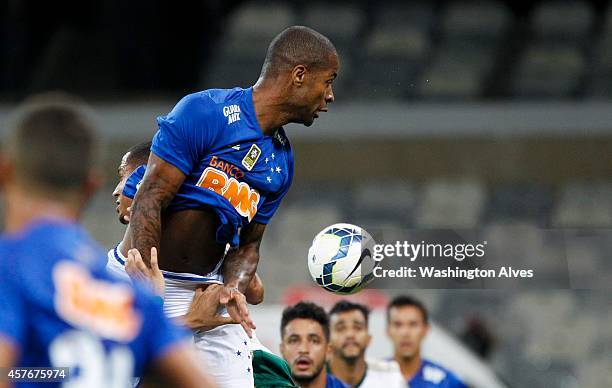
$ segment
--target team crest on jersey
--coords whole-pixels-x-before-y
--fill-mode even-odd
[[[242,160],[242,165],[250,172],[259,158],[262,152],[259,147],[255,144],[253,144],[245,156]]]

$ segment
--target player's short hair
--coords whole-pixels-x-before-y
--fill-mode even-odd
[[[29,98],[18,110],[7,140],[6,151],[14,165],[16,177],[19,182],[39,191],[51,195],[70,192],[83,186],[96,161],[98,141],[95,125],[87,108],[75,98],[62,93],[46,93]]]
[[[330,56],[336,53],[336,49],[330,40],[320,33],[310,28],[302,26],[293,26],[284,30],[275,37],[269,45],[262,69],[262,75],[276,76],[282,72],[293,69],[296,65],[303,65],[309,69],[315,69],[323,67],[329,63]]]
[[[347,300],[341,300],[334,305],[331,309],[329,313],[330,317],[335,314],[346,312],[354,311],[356,310],[360,311],[363,315],[365,319],[366,325],[368,325],[369,313],[369,309],[364,305],[358,303],[354,303]]]
[[[389,322],[390,316],[390,310],[395,307],[398,308],[406,306],[412,306],[416,308],[421,312],[424,323],[427,324],[429,323],[429,316],[428,311],[424,304],[419,300],[410,296],[404,295],[395,297],[388,305],[387,308],[387,322]]]
[[[147,164],[150,153],[150,151],[152,144],[151,140],[146,142],[142,142],[130,147],[127,151],[128,156],[125,162],[131,166],[137,167],[144,164]]]
[[[292,306],[287,307],[283,312],[281,322],[281,339],[284,335],[284,329],[290,322],[296,319],[310,319],[319,323],[323,330],[326,340],[329,340],[330,331],[329,328],[329,318],[324,309],[321,307],[311,302],[300,302]]]

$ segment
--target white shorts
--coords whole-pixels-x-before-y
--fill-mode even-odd
[[[208,367],[206,372],[211,375],[218,386],[223,388],[227,387],[236,388],[250,388],[254,387],[252,364],[252,357],[249,339],[241,325],[235,324],[229,324],[217,327],[207,331],[196,331],[194,334],[195,348]]]
[[[194,332],[194,345],[197,352],[206,366],[204,370],[208,374],[213,377],[220,388],[249,388],[254,386],[251,361],[250,342],[243,328],[237,324],[230,324],[217,327],[211,330]],[[220,273],[221,261],[213,271],[205,276],[192,274],[163,271],[165,282],[164,313],[172,319],[186,314],[192,301],[197,286],[203,284],[223,284],[223,279]],[[107,271],[117,277],[129,280],[130,279],[125,270],[124,266],[126,259],[116,248],[108,251]]]

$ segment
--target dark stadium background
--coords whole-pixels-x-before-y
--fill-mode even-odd
[[[544,1],[530,2],[476,1],[287,1],[52,1],[4,0],[0,2],[0,124],[5,129],[11,111],[26,95],[59,88],[80,95],[95,107],[105,138],[103,161],[109,180],[87,212],[86,223],[105,247],[112,247],[122,234],[111,195],[117,162],[131,144],[151,138],[155,130],[155,116],[166,113],[181,96],[206,87],[250,86],[256,81],[268,41],[287,25],[304,24],[325,33],[337,46],[343,65],[335,87],[336,103],[313,127],[288,126],[296,155],[296,182],[266,234],[259,270],[266,286],[266,306],[271,307],[308,295],[322,298],[324,294],[311,291],[305,256],[312,236],[330,223],[348,222],[385,232],[385,239],[405,239],[406,229],[470,229],[508,246],[522,245],[511,265],[527,267],[541,256],[552,256],[551,276],[567,276],[566,287],[478,289],[385,289],[356,297],[380,308],[390,296],[405,292],[426,300],[435,321],[481,355],[486,363],[511,387],[612,387],[612,301],[610,295],[612,276],[612,9],[608,1]],[[567,233],[574,236],[552,246],[548,235]]]

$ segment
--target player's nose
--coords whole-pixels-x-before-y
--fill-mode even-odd
[[[331,103],[335,101],[334,92],[333,94],[333,90],[330,86],[329,92],[326,95],[325,100],[327,103]]]

